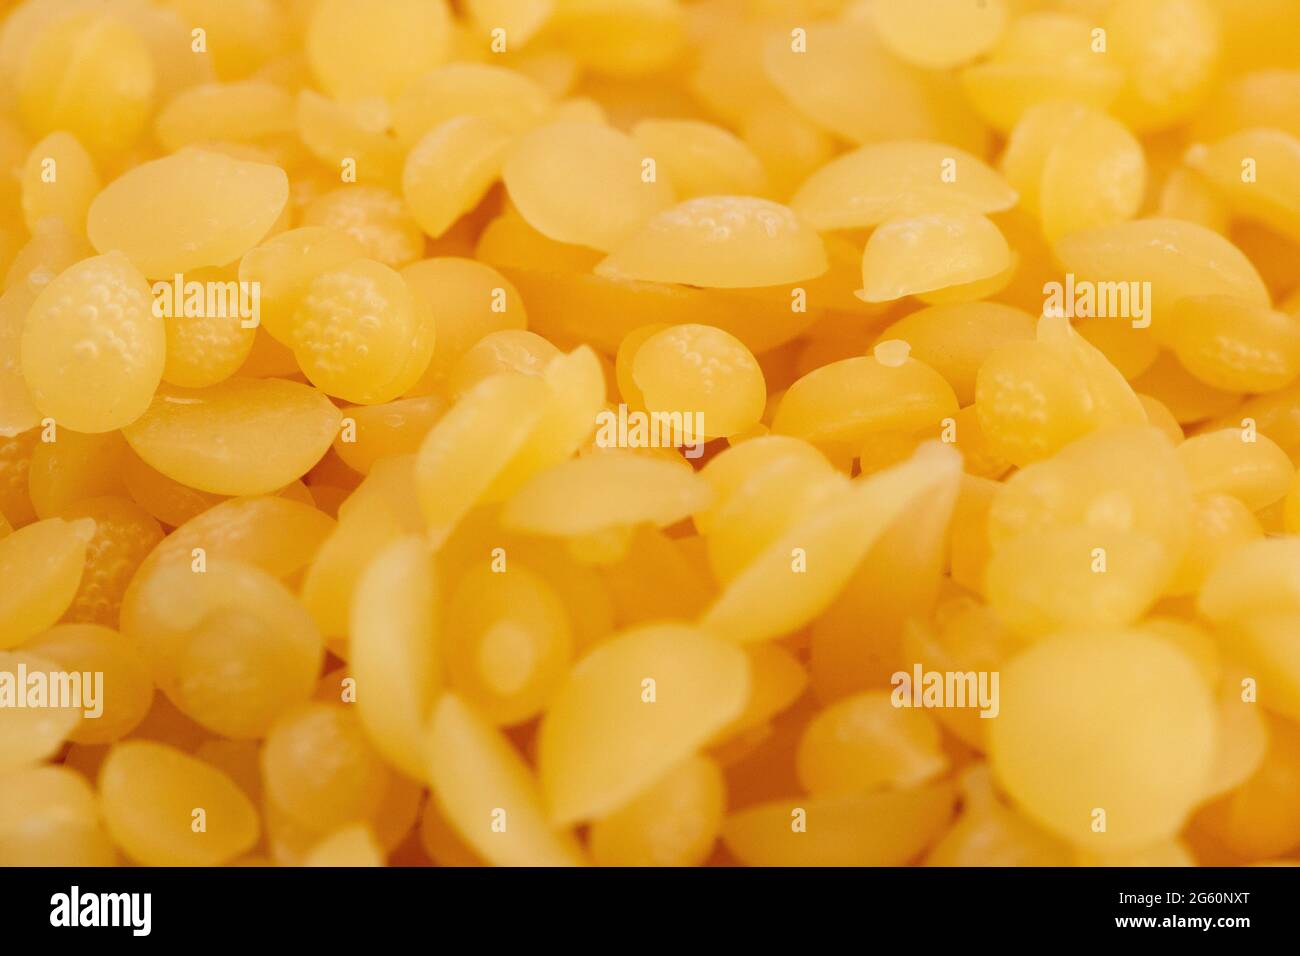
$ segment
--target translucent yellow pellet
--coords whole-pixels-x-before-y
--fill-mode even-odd
[[[303,213],[303,225],[328,227],[345,233],[359,242],[367,256],[396,270],[420,258],[424,245],[424,238],[416,222],[398,195],[380,186],[356,184],[329,192],[312,201]]]
[[[429,131],[459,116],[474,116],[493,121],[498,126],[516,134],[524,132],[542,121],[551,105],[550,97],[537,83],[521,73],[495,65],[475,63],[452,63],[427,72],[409,87],[393,105],[393,126],[398,140],[407,148],[412,147]]]
[[[1239,429],[1225,429],[1192,436],[1179,445],[1177,454],[1185,467],[1194,492],[1198,494],[1219,493],[1234,495],[1254,513],[1280,500],[1288,492],[1296,472],[1290,460],[1278,445],[1265,436],[1246,433]]]
[[[261,323],[271,335],[283,343],[289,341],[292,333],[292,317],[313,278],[324,272],[344,266],[366,255],[366,250],[360,241],[342,229],[323,226],[305,226],[275,235],[245,254],[240,260],[239,281],[259,284]]]
[[[735,194],[742,195],[764,195],[766,190],[766,174],[759,158],[739,139],[723,128],[695,120],[644,120],[631,129],[632,136],[663,169],[680,199],[702,196]]]
[[[924,0],[914,4],[880,3],[871,6],[875,24],[883,42],[902,58],[924,67],[945,68],[960,65],[989,50],[997,40],[1007,18],[1007,5],[1001,0]],[[944,29],[935,29],[942,22]]]
[[[706,860],[720,831],[725,809],[725,782],[719,768],[706,757],[695,756],[684,761],[634,800],[592,823],[589,835],[589,846],[594,863],[605,866],[681,866],[700,865]]]
[[[24,649],[13,651],[0,651],[0,674],[16,696],[20,694],[29,706],[7,706],[0,711],[0,774],[49,761],[86,718],[83,709],[50,697],[48,689],[44,694],[31,687],[57,688],[62,669],[58,661]]]
[[[51,216],[61,219],[69,230],[79,235],[85,232],[87,211],[100,186],[99,174],[92,158],[76,137],[66,132],[53,132],[33,146],[28,155],[23,175],[22,200],[24,218],[29,230],[34,232],[41,219]]]
[[[403,195],[422,231],[435,238],[442,236],[460,216],[474,208],[500,176],[507,152],[512,141],[508,130],[490,118],[471,115],[455,117],[431,129],[420,138],[407,155],[401,178]]]
[[[526,330],[505,329],[487,333],[460,356],[447,378],[446,387],[453,397],[459,397],[487,378],[505,372],[513,372],[541,378],[552,361],[562,353],[547,339]]]
[[[312,11],[305,40],[306,52],[314,75],[326,92],[338,97],[397,96],[426,71],[439,64],[450,51],[452,21],[445,0],[386,0],[373,9],[364,11],[346,0],[324,0]]]
[[[99,776],[99,802],[108,830],[117,845],[134,860],[147,866],[220,865],[253,848],[259,835],[258,815],[246,796],[220,771],[170,746],[144,741],[116,743],[104,763]],[[194,827],[196,809],[203,813],[204,828]]]
[[[294,129],[294,102],[289,93],[266,81],[249,80],[240,82],[204,84],[183,91],[171,99],[159,112],[154,123],[154,135],[167,150],[174,152],[186,146],[215,142],[236,143],[258,143],[288,134]]]
[[[71,604],[81,580],[88,545],[95,531],[94,521],[85,519],[67,521],[60,518],[51,518],[22,527],[0,540],[0,566],[7,584],[0,602],[0,647],[14,647],[55,623]]]
[[[90,240],[100,252],[123,251],[146,277],[162,280],[198,267],[228,265],[264,238],[289,200],[288,180],[283,170],[261,163],[249,162],[190,146],[172,155],[137,166],[107,185],[90,206],[87,227]]]
[[[0,864],[9,867],[47,866],[111,866],[117,862],[116,854],[101,821],[95,792],[87,781],[74,770],[56,766],[35,766],[6,774],[6,786],[0,797]]]
[[[1262,304],[1224,295],[1211,295],[1186,298],[1179,305],[1173,340],[1174,350],[1184,368],[1199,380],[1215,388],[1237,392],[1266,392],[1281,388],[1300,376],[1300,320]]]
[[[894,218],[883,223],[873,232],[864,252],[862,264],[863,287],[858,296],[868,302],[887,302],[909,295],[936,291],[984,280],[1003,272],[1011,262],[1010,252],[1005,239],[993,223],[979,214],[955,211]]]
[[[152,293],[138,270],[120,252],[86,259],[61,273],[45,287],[30,308],[23,326],[21,345],[23,375],[35,406],[45,415],[70,428],[87,432],[113,431],[138,419],[147,407],[164,368],[165,334],[162,321],[152,312]]]
[[[193,390],[168,387],[160,390],[149,409],[124,434],[139,457],[168,477],[195,488],[219,494],[258,494],[276,490],[305,473],[328,449],[342,416],[323,394],[299,383],[280,379],[232,379],[207,389]]]
[[[67,621],[83,621],[116,627],[122,599],[135,571],[164,536],[156,520],[137,504],[123,497],[108,496],[84,499],[62,509],[61,516],[71,521],[89,520],[94,522],[95,532],[87,544],[86,559],[77,593],[64,616]]]
[[[1300,236],[1300,203],[1295,196],[1300,184],[1300,137],[1277,129],[1255,129],[1241,131],[1213,144],[1193,146],[1186,155],[1188,164],[1210,180],[1223,195],[1234,213],[1260,221],[1294,240]]]

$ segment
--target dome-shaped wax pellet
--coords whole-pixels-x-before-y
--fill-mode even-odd
[[[0,867],[62,866],[110,866],[116,863],[116,854],[101,822],[95,793],[84,777],[73,770],[58,766],[38,766],[5,774],[6,785],[0,793]]]
[[[785,284],[816,278],[829,268],[824,245],[814,230],[787,207],[769,200],[745,196],[709,196],[691,199],[658,214],[611,249],[611,254],[596,267],[596,274],[610,278],[684,284],[709,288],[747,288]]]
[[[874,231],[865,248],[862,263],[863,289],[857,294],[866,302],[888,302],[910,295],[935,291],[985,279],[1003,272],[1011,262],[1011,254],[1005,238],[993,223],[980,214],[952,210],[948,212],[891,218]]]
[[[1282,388],[1300,376],[1300,319],[1260,303],[1223,295],[1184,298],[1178,305],[1173,333],[1173,347],[1181,365],[1199,380],[1212,387],[1235,392],[1265,392]]]
[[[240,261],[239,278],[241,282],[258,284],[260,292],[261,323],[272,336],[283,343],[290,340],[293,314],[313,279],[324,272],[344,266],[367,255],[365,249],[357,239],[342,230],[323,226],[304,226],[274,235],[244,255]]]
[[[712,499],[712,489],[690,469],[633,451],[612,450],[567,461],[539,474],[521,488],[506,504],[501,518],[504,526],[525,533],[564,536],[593,534],[607,529],[649,523],[664,527],[707,507]]]
[[[722,838],[728,850],[743,864],[755,866],[901,866],[913,860],[942,833],[951,818],[957,797],[950,783],[938,783],[909,790],[830,796],[793,796],[745,808],[731,815],[724,823]]]
[[[38,442],[32,453],[30,467],[26,482],[31,501],[39,518],[60,516],[64,510],[90,498],[122,495],[123,483],[120,472],[130,452],[119,432],[88,434],[56,428],[44,436],[53,440]]]
[[[807,792],[816,796],[857,793],[881,789],[908,789],[924,783],[944,772],[948,762],[940,747],[940,731],[934,720],[925,711],[895,706],[888,691],[873,691],[841,700],[817,714],[802,734],[796,759],[800,781]]]
[[[476,207],[499,177],[512,140],[508,129],[488,117],[469,115],[455,117],[434,127],[422,136],[407,154],[401,177],[402,194],[420,228],[431,237],[440,237],[463,215]]]
[[[515,146],[504,164],[503,177],[511,199],[530,226],[551,239],[608,252],[628,241],[656,214],[669,208],[675,199],[673,189],[663,174],[650,179],[643,171],[643,152],[629,136],[610,127],[588,122],[562,121],[545,125],[525,135]]]
[[[694,521],[701,533],[708,534],[713,526],[720,510],[732,496],[743,488],[752,475],[774,462],[788,460],[800,461],[811,471],[819,467],[829,469],[829,463],[823,454],[806,441],[784,435],[768,434],[733,445],[711,458],[700,474],[713,486],[715,493],[713,505],[695,514]]]
[[[386,101],[383,109],[374,109],[375,103],[371,100],[337,102],[308,89],[299,91],[294,114],[298,136],[308,151],[325,165],[342,170],[355,170],[357,181],[393,188],[399,183],[403,159],[401,147],[388,131],[389,120]]]
[[[1044,235],[1050,242],[1075,232],[1130,219],[1138,212],[1146,192],[1146,163],[1141,143],[1121,124],[1098,110],[1084,110],[1063,130],[1045,157],[1037,194]]]
[[[363,404],[391,401],[413,385],[426,368],[435,347],[435,332],[432,317],[397,272],[382,263],[361,258],[349,264],[317,275],[308,285],[290,320],[290,343],[305,375],[325,393]]]
[[[28,490],[30,468],[35,447],[39,444],[40,430],[33,428],[11,436],[0,433],[0,508],[12,525],[25,524],[35,519],[36,515]]]
[[[153,300],[148,284],[128,259],[117,252],[84,260],[60,273],[35,299],[24,322],[21,341],[22,371],[35,406],[46,416],[69,428],[86,432],[108,432],[136,421],[147,407],[163,371],[166,335],[162,321],[153,313]]]
[[[943,419],[957,413],[958,403],[951,387],[936,371],[924,363],[910,358],[899,364],[885,364],[874,356],[843,359],[813,370],[790,386],[778,406],[772,426],[775,433],[796,436],[808,441],[859,444],[867,435],[887,431],[918,431],[929,427],[938,428]]]
[[[77,743],[93,745],[113,742],[127,735],[145,718],[154,700],[154,687],[144,656],[134,642],[110,628],[95,624],[64,623],[54,626],[26,643],[24,649],[56,663],[67,672],[102,674],[102,687],[98,704],[101,712],[94,716],[87,714],[68,738]]]
[[[762,371],[750,351],[738,340],[720,329],[701,325],[678,325],[663,330],[647,338],[637,350],[632,362],[631,374],[646,409],[651,412],[680,413],[685,421],[694,421],[687,416],[702,415],[703,435],[692,435],[693,440],[733,435],[746,430],[758,422],[765,404],[766,390]]]
[[[1292,537],[1275,537],[1251,542],[1224,556],[1207,578],[1198,597],[1197,606],[1201,615],[1217,624],[1243,619],[1253,615],[1300,611],[1300,540]]]
[[[362,474],[367,474],[379,459],[415,453],[424,437],[432,426],[450,407],[447,401],[436,395],[400,399],[386,403],[348,408],[344,412],[343,426],[333,444],[333,449],[350,468]]]
[[[645,119],[636,124],[631,131],[633,137],[664,171],[680,199],[719,195],[765,195],[767,184],[763,165],[744,142],[723,128],[696,120]]]
[[[202,308],[199,315],[192,315],[178,302],[165,318],[166,356],[162,377],[168,384],[189,388],[204,388],[225,380],[241,369],[253,349],[258,315],[252,312],[253,300],[250,295],[241,303],[233,269],[223,270],[201,269],[188,274],[187,281],[205,283],[210,291],[215,286],[221,287],[226,298],[214,300],[215,309]]]
[[[88,519],[94,522],[95,530],[87,545],[85,565],[77,592],[64,617],[66,621],[95,623],[112,627],[117,625],[122,598],[137,568],[163,538],[163,533],[156,520],[135,502],[121,496],[109,496],[83,499],[62,509],[61,517],[71,521]]]
[[[379,805],[389,784],[390,771],[365,737],[355,711],[346,704],[313,702],[282,715],[270,729],[261,752],[260,760],[267,797],[298,824],[326,831],[369,818]]]
[[[1114,105],[1114,114],[1138,131],[1166,128],[1186,119],[1210,94],[1220,55],[1220,20],[1213,3],[1202,0],[1136,0],[1110,7],[1102,23],[1106,31],[1109,51],[1121,61],[1128,77]]]
[[[1000,712],[989,729],[993,769],[1002,785],[1031,818],[1078,847],[1136,848],[1176,834],[1202,795],[1214,755],[1216,728],[1215,703],[1192,662],[1166,641],[1138,633],[1102,632],[1052,638],[1016,656],[1002,668]]]
[[[1178,446],[1177,455],[1186,469],[1193,491],[1197,494],[1223,493],[1235,496],[1253,512],[1257,512],[1282,499],[1290,488],[1296,471],[1288,457],[1275,442],[1263,435],[1248,435],[1240,429],[1223,429],[1192,436]]]
[[[457,401],[426,435],[416,458],[416,479],[421,509],[427,522],[432,544],[441,544],[459,521],[481,498],[526,441],[532,429],[541,418],[548,392],[546,383],[531,376],[505,372],[482,381]]]
[[[541,712],[567,671],[574,640],[563,603],[544,579],[519,564],[497,573],[486,562],[467,571],[449,600],[445,626],[450,636],[445,653],[451,685],[476,711],[496,725],[519,724]]]
[[[725,780],[717,765],[707,757],[695,756],[684,761],[630,802],[592,823],[589,838],[590,852],[596,864],[606,866],[699,866],[708,858],[721,828],[726,802]]]
[[[1018,193],[996,172],[975,155],[953,146],[920,140],[866,144],[820,167],[795,193],[790,207],[819,230],[868,228],[896,217],[952,209],[981,213],[998,212],[1014,206]]]
[[[1231,209],[1239,215],[1259,221],[1295,240],[1300,239],[1300,156],[1300,135],[1276,129],[1242,130],[1213,144],[1194,146],[1186,157],[1188,165],[1210,180],[1225,197]]]
[[[201,572],[190,562],[164,562],[151,567],[136,580],[122,614],[122,633],[139,642],[158,687],[189,717],[218,734],[239,739],[261,737],[280,714],[310,697],[323,655],[321,638],[306,611],[280,582],[255,566],[227,559],[207,559]]]
[[[711,632],[742,643],[793,633],[827,608],[868,550],[912,500],[960,481],[961,463],[959,454],[936,443],[926,443],[908,461],[859,480],[832,497],[770,545],[731,582],[701,619],[702,626]],[[808,562],[804,573],[792,573],[799,551]]]
[[[1269,292],[1252,262],[1224,237],[1197,223],[1167,219],[1141,219],[1089,229],[1063,237],[1055,246],[1055,252],[1065,270],[1075,275],[1076,289],[1080,281],[1129,283],[1136,277],[1151,284],[1147,302],[1152,332],[1164,344],[1172,344],[1179,302],[1190,296],[1222,294],[1235,296],[1252,303],[1268,306]]]
[[[889,49],[902,58],[920,66],[939,69],[957,66],[987,52],[996,42],[1008,18],[1007,4],[1002,0],[918,0],[908,3],[875,3],[870,8],[880,38]]]
[[[367,256],[397,270],[421,257],[424,247],[424,238],[417,223],[398,195],[381,186],[354,184],[324,194],[311,201],[304,211],[302,222],[304,226],[321,226],[344,232],[359,242]]]
[[[79,702],[85,706],[59,706],[68,702],[54,698],[63,671],[61,663],[23,648],[16,651],[0,651],[0,682],[4,687],[5,706],[0,709],[0,774],[51,759],[83,721],[85,712],[91,710],[85,697]]]
[[[0,574],[6,583],[0,595],[0,648],[14,647],[52,625],[69,607],[81,581],[88,545],[95,531],[93,521],[50,518],[23,527],[0,539]]]
[[[1198,496],[1194,505],[1187,548],[1177,572],[1167,591],[1173,595],[1191,595],[1196,593],[1222,557],[1238,547],[1263,537],[1264,533],[1259,521],[1241,499],[1223,493],[1212,493]]]
[[[159,112],[154,123],[154,134],[162,146],[173,152],[188,146],[213,142],[236,143],[256,143],[292,132],[294,128],[294,101],[290,94],[275,84],[262,80],[247,80],[238,82],[201,84],[178,93]]]
[[[416,297],[423,300],[433,314],[437,340],[433,358],[413,393],[426,394],[434,384],[445,379],[460,357],[477,341],[491,332],[507,329],[523,330],[528,325],[524,300],[511,281],[491,266],[473,259],[452,257],[440,257],[418,261],[400,270]]]
[[[163,386],[148,411],[124,432],[134,451],[151,466],[174,480],[204,491],[230,495],[272,492],[306,473],[329,448],[342,415],[322,393],[300,383],[278,379],[235,379],[199,391]]]
[[[89,206],[100,188],[99,174],[92,158],[75,136],[62,130],[50,134],[33,146],[27,157],[22,179],[22,203],[24,219],[30,232],[35,232],[41,219],[52,216],[61,219],[68,230],[78,235],[84,235]]]
[[[357,709],[362,725],[373,743],[388,760],[416,779],[422,779],[426,769],[422,735],[442,681],[438,650],[437,582],[434,563],[426,545],[418,536],[407,536],[395,541],[375,557],[362,575],[352,602],[352,617],[348,654],[350,672],[357,683]]]
[[[505,737],[479,716],[455,693],[443,694],[429,722],[427,739],[428,779],[440,810],[461,838],[484,860],[501,866],[568,866],[584,864],[581,850],[570,834],[552,826],[531,770]]]
[[[664,624],[633,629],[602,644],[577,663],[547,709],[539,734],[538,753],[539,775],[552,820],[563,825],[600,816],[617,809],[706,742],[712,734],[741,713],[749,694],[748,662],[740,650],[689,626]]]
[[[170,746],[142,740],[115,744],[105,760],[99,775],[99,804],[108,829],[116,844],[130,857],[143,865],[166,866],[220,865],[251,849],[258,840],[259,825],[256,810],[238,787],[222,772]]]
[[[561,354],[559,349],[545,338],[527,330],[506,329],[487,333],[462,354],[447,376],[446,387],[453,398],[458,398],[491,376],[505,372],[515,372],[529,376],[541,378],[552,361]]]
[[[992,302],[972,302],[931,306],[910,314],[889,326],[879,334],[878,341],[901,340],[910,346],[910,356],[938,372],[951,386],[959,403],[967,407],[974,400],[976,377],[979,369],[992,349],[1006,342],[1032,340],[1035,336],[1034,318],[1020,309]]]
[[[446,58],[452,45],[454,25],[445,0],[381,0],[362,9],[350,0],[321,0],[310,14],[305,41],[306,53],[314,76],[327,93],[340,99],[372,96],[397,97],[414,81]]]
[[[155,73],[149,50],[135,31],[110,11],[100,8],[81,11],[57,19],[32,39],[30,48],[25,50],[16,80],[19,109],[26,125],[39,135],[65,129],[96,153],[120,153],[132,145],[144,127],[154,101]]]
[[[103,188],[90,207],[87,223],[88,234],[97,251],[123,251],[146,277],[162,279],[197,268],[230,264],[259,242],[276,222],[288,200],[288,178],[282,169],[262,163],[252,162],[189,146],[177,153],[136,166]]]
[[[1115,99],[1124,81],[1124,70],[1110,58],[1094,50],[1094,22],[1087,17],[1053,11],[1034,11],[1012,19],[987,60],[961,71],[961,86],[978,113],[998,130],[1010,130],[1029,108],[1050,100],[1071,100],[1102,109]]]
[[[480,63],[463,62],[444,65],[426,73],[413,83],[393,105],[392,117],[394,132],[403,146],[411,148],[429,131],[456,117],[471,116],[488,119],[511,133],[522,133],[542,121],[551,106],[550,96],[533,80],[517,70]]]

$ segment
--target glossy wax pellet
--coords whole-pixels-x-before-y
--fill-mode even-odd
[[[95,531],[93,519],[68,520],[50,518],[26,526],[0,539],[0,569],[4,570],[7,584],[0,602],[0,647],[14,647],[53,624],[70,606],[81,581],[88,545]]]
[[[325,0],[312,11],[305,40],[306,52],[313,74],[326,90],[337,97],[397,96],[423,73],[443,60],[451,43],[453,26],[445,0],[388,0],[365,12],[346,0]]]
[[[1010,252],[1005,239],[993,223],[977,213],[953,211],[925,215],[891,218],[873,232],[864,252],[862,264],[863,287],[858,296],[868,302],[887,302],[912,294],[931,292],[983,280],[1001,273],[1011,263]]]

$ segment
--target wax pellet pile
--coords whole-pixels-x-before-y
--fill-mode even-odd
[[[1300,0],[25,0],[5,5],[0,38],[0,865],[1300,865]]]

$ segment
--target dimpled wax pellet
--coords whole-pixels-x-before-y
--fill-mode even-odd
[[[525,135],[514,147],[506,161],[502,174],[511,199],[528,224],[549,238],[607,252],[630,240],[647,221],[673,204],[675,192],[662,172],[651,178],[644,172],[642,150],[632,138],[610,127],[588,122],[562,121],[545,125]]]
[[[1106,225],[1064,236],[1054,249],[1063,266],[1080,280],[1095,282],[1129,282],[1137,280],[1151,283],[1147,304],[1153,332],[1162,343],[1172,344],[1179,300],[1192,296],[1221,294],[1235,296],[1254,304],[1268,306],[1269,294],[1255,266],[1241,251],[1222,236],[1201,225],[1186,221],[1154,218]]]
[[[192,269],[230,264],[264,238],[283,210],[289,197],[288,180],[283,170],[263,163],[251,162],[190,146],[168,156],[136,166],[103,188],[90,207],[87,225],[90,240],[100,252],[123,251],[146,277],[165,279]]]
[[[209,765],[167,745],[141,740],[116,743],[103,764],[98,780],[100,809],[115,843],[130,857],[141,864],[159,866],[220,865],[253,848],[259,835],[258,814],[248,799],[228,777]],[[201,829],[194,826],[196,811],[203,811],[205,826]]]
[[[398,273],[382,263],[362,258],[345,266],[319,274],[311,280],[291,319],[290,341],[304,373],[322,392],[365,404],[391,401],[411,387],[423,372],[433,352],[435,335],[432,318]]]
[[[449,692],[441,697],[429,722],[427,738],[428,776],[439,809],[459,835],[484,860],[501,866],[563,866],[584,865],[581,849],[569,833],[554,827],[548,818],[540,789],[532,771],[504,736],[479,716],[457,695]]]
[[[201,572],[192,563],[161,563],[151,568],[133,586],[135,600],[127,603],[122,616],[122,632],[139,641],[157,685],[183,713],[222,736],[243,739],[263,736],[277,716],[311,695],[323,655],[321,637],[306,611],[280,582],[253,565],[227,559],[207,559]]]
[[[793,209],[819,230],[872,227],[896,216],[953,208],[978,213],[996,212],[1010,208],[1017,200],[1017,192],[997,173],[976,156],[954,146],[922,141],[872,143],[845,154],[822,166],[799,187],[790,203]]]
[[[126,257],[116,252],[84,260],[64,271],[44,288],[27,314],[21,338],[22,370],[33,401],[41,412],[66,427],[85,432],[108,432],[136,421],[148,406],[164,367],[165,333],[162,321],[152,313],[152,294],[142,275]]]
[[[631,630],[600,645],[575,665],[547,709],[539,734],[538,764],[540,780],[551,818],[561,825],[598,817],[623,805],[741,712],[749,692],[748,663],[742,651],[686,625],[662,624]]]
[[[703,864],[712,849],[722,824],[726,800],[725,780],[717,765],[706,757],[696,756],[684,761],[634,799],[611,813],[593,822],[589,832],[589,848],[595,864],[606,866],[690,866]]]
[[[952,210],[946,212],[894,218],[883,223],[874,231],[865,248],[862,263],[863,288],[858,296],[868,302],[887,302],[909,295],[933,291],[978,281],[1000,273],[1009,266],[1011,253],[1002,234],[991,221],[979,214]]]
[[[940,373],[951,386],[959,402],[965,407],[974,400],[976,376],[981,365],[992,349],[1005,342],[1034,339],[1034,320],[1028,313],[1013,307],[991,302],[973,302],[957,304],[931,306],[910,314],[889,326],[880,334],[879,341],[900,340],[909,344],[911,356]]]
[[[148,411],[124,432],[130,445],[143,460],[170,478],[203,491],[229,495],[266,493],[277,489],[305,473],[328,450],[342,416],[323,394],[303,384],[281,379],[232,379],[205,389],[193,390],[168,386],[160,389]]]
[[[68,672],[102,674],[102,688],[98,702],[99,714],[93,717],[85,716],[68,738],[77,743],[92,745],[114,742],[127,735],[144,719],[154,701],[154,686],[144,657],[136,644],[110,628],[95,624],[64,623],[56,625],[27,642],[23,649],[52,661]]]
[[[1192,436],[1179,445],[1177,453],[1186,469],[1193,489],[1197,494],[1222,493],[1234,495],[1254,513],[1280,500],[1289,490],[1296,471],[1288,457],[1275,442],[1263,435],[1250,434],[1240,429],[1223,429]]]
[[[597,274],[608,278],[681,283],[708,288],[745,288],[798,282],[819,277],[829,268],[824,245],[814,230],[789,208],[769,200],[744,196],[710,196],[691,199],[656,215],[611,250],[611,254],[596,267]]]
[[[216,307],[210,311],[204,307],[202,315],[190,316],[178,307],[165,319],[166,339],[166,359],[161,378],[169,384],[189,388],[201,388],[216,384],[232,376],[243,366],[252,350],[256,333],[255,318],[243,316],[237,294],[216,300]],[[229,271],[204,269],[190,272],[187,280],[220,284],[224,291],[238,290]]]
[[[381,0],[362,9],[349,0],[322,0],[311,13],[305,42],[307,55],[315,78],[328,93],[339,98],[366,96],[396,97],[423,73],[440,63],[447,56],[452,40],[453,25],[445,0]]]
[[[647,119],[636,124],[631,131],[634,138],[664,170],[680,198],[725,194],[764,195],[766,188],[766,174],[761,162],[744,142],[723,128],[696,120],[669,120]]]
[[[59,217],[70,231],[80,235],[85,231],[87,211],[100,186],[99,175],[92,158],[75,136],[63,131],[56,131],[31,147],[23,173],[22,200],[24,219],[30,231],[35,232],[39,221],[48,216]]]
[[[775,433],[797,436],[811,442],[841,442],[857,444],[870,434],[893,430],[913,431],[938,426],[943,419],[957,412],[958,406],[952,387],[933,368],[913,358],[891,365],[882,363],[874,356],[845,359],[825,365],[800,378],[787,390],[778,407],[772,426]]]
[[[992,766],[1001,784],[1032,819],[1078,847],[1136,848],[1176,834],[1203,792],[1214,755],[1217,721],[1213,699],[1192,662],[1164,640],[1132,632],[1104,632],[1054,637],[1016,656],[1002,668],[1000,712],[989,728]],[[1098,811],[1105,813],[1105,832],[1095,832]]]
[[[753,866],[901,866],[913,860],[942,833],[952,816],[957,796],[951,783],[943,782],[908,790],[821,796],[792,796],[748,807],[732,814],[725,822],[722,835],[726,847],[740,862]],[[802,820],[805,825],[796,829],[794,824]]]
[[[258,283],[260,291],[260,320],[267,331],[279,341],[287,342],[291,335],[293,314],[313,279],[321,273],[344,266],[366,255],[366,250],[356,238],[340,229],[323,226],[303,226],[273,236],[244,255],[240,261],[239,278],[241,282]]]
[[[533,534],[564,536],[591,534],[611,528],[646,523],[667,526],[706,507],[712,499],[712,489],[692,471],[663,460],[625,450],[611,450],[606,453],[577,458],[558,465],[531,479],[507,502],[501,520],[505,527]]]
[[[1300,319],[1262,304],[1224,295],[1211,295],[1186,298],[1179,303],[1173,336],[1174,350],[1182,366],[1199,380],[1215,388],[1238,392],[1266,392],[1281,388],[1300,376]]]
[[[909,3],[885,1],[871,5],[871,12],[882,41],[901,58],[923,67],[944,68],[960,65],[989,50],[996,42],[1007,20],[1008,10],[1004,0],[919,0]]]
[[[61,129],[70,132],[94,151],[114,152],[124,150],[133,143],[145,125],[153,102],[155,78],[150,53],[135,31],[110,12],[90,9],[61,19],[36,36],[25,54],[17,80],[18,102],[25,123],[40,135]]]
[[[485,563],[466,572],[449,601],[445,626],[450,637],[445,654],[451,685],[483,716],[496,724],[519,724],[541,711],[567,671],[573,643],[565,608],[547,582],[518,563],[499,574]]]
[[[162,539],[162,531],[155,519],[136,503],[123,497],[99,497],[82,500],[61,510],[61,516],[68,520],[90,519],[95,522],[95,531],[87,546],[86,559],[78,591],[63,618],[69,621],[116,625],[123,595],[138,566]]]
[[[50,518],[22,527],[0,540],[0,574],[7,584],[0,596],[0,648],[13,647],[51,626],[69,608],[81,581],[88,545],[95,531],[94,521],[84,519],[69,521],[58,518]]]
[[[0,651],[0,674],[10,689],[5,696],[26,694],[29,706],[6,706],[0,710],[0,774],[29,765],[47,761],[56,754],[64,742],[84,719],[82,708],[56,706],[57,702],[48,695],[55,690],[62,668],[60,662],[21,648],[16,651]],[[32,688],[44,686],[44,693]],[[40,675],[39,683],[34,683],[36,675]]]
[[[508,130],[488,117],[469,115],[455,117],[431,129],[415,144],[407,155],[401,178],[402,193],[422,231],[435,238],[442,236],[458,218],[475,207],[499,177],[512,140]]]
[[[312,201],[305,210],[302,221],[304,226],[324,226],[345,232],[360,243],[367,256],[395,269],[419,259],[424,247],[424,239],[415,220],[405,207],[400,197],[381,186],[354,184],[325,194]]]
[[[0,866],[11,867],[47,866],[110,866],[116,863],[116,854],[103,828],[95,793],[88,781],[74,770],[56,766],[38,766],[5,774],[5,787],[0,792]]]
[[[926,782],[944,772],[948,763],[940,748],[939,727],[925,711],[895,707],[888,692],[874,691],[842,700],[820,712],[810,723],[801,738],[797,756],[798,772],[804,789],[816,796],[861,792],[879,789],[906,789]]]
[[[551,106],[550,98],[538,84],[519,72],[498,66],[479,63],[452,63],[427,72],[409,87],[393,106],[393,127],[399,141],[409,149],[429,131],[458,116],[474,116],[488,119],[512,133],[522,133],[542,121]]]
[[[391,773],[366,739],[355,711],[350,706],[315,702],[285,714],[271,727],[261,753],[262,774],[268,797],[296,822],[318,829],[329,829],[369,818],[381,802]]]
[[[385,758],[411,776],[421,779],[425,771],[422,733],[443,680],[438,655],[438,622],[435,566],[426,545],[418,536],[406,536],[394,542],[375,557],[360,580],[352,604],[352,621],[348,651],[350,670],[358,684],[357,707],[362,726]]]
[[[1276,129],[1253,129],[1239,132],[1208,146],[1200,145],[1191,148],[1186,158],[1189,165],[1208,178],[1225,197],[1234,213],[1264,223],[1294,240],[1300,239],[1300,200],[1296,197],[1300,184],[1300,136]]]
[[[763,411],[766,390],[762,372],[753,356],[743,344],[722,330],[703,325],[679,325],[660,331],[642,343],[633,360],[631,374],[647,411],[702,415],[704,434],[695,438],[727,436],[743,431],[757,423]]]

